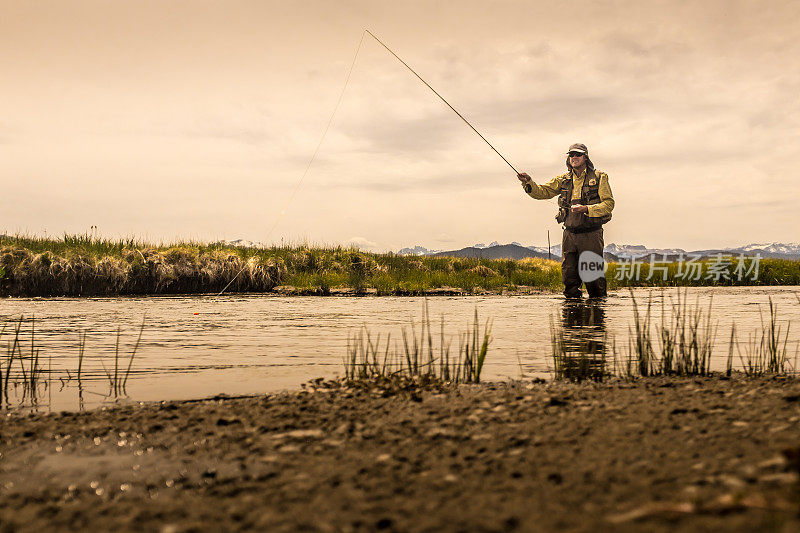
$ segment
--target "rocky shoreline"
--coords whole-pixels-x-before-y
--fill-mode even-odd
[[[639,530],[644,531],[751,530],[794,531],[800,527],[800,380],[790,377],[753,379],[712,377],[643,379],[633,383],[573,384],[554,382],[519,382],[453,387],[400,380],[352,384],[316,381],[303,391],[264,396],[130,405],[79,413],[28,414],[8,411],[0,420],[0,531],[25,531],[81,529],[171,531],[250,530],[293,531],[422,531]]]

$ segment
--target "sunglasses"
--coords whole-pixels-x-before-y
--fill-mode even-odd
[[[569,152],[569,157],[580,157],[585,155],[584,153],[578,152]]]

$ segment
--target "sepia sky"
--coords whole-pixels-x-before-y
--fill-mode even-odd
[[[555,201],[535,201],[524,195],[512,170],[401,64],[369,37],[364,39],[350,83],[328,135],[295,198],[286,206],[328,122],[365,27],[373,31],[458,109],[517,167],[541,182],[564,171],[564,152],[572,142],[586,142],[596,167],[608,173],[617,203],[605,242],[692,249],[769,241],[795,242],[800,225],[798,161],[800,157],[800,41],[797,36],[800,0],[740,1],[320,1],[22,1],[0,0],[0,174],[2,181],[0,232],[58,236],[98,227],[101,235],[112,238],[133,236],[151,241],[243,239],[266,242],[355,243],[380,251],[415,245],[447,250],[490,240],[545,245],[547,229],[559,243]]]

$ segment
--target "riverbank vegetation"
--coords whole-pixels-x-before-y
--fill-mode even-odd
[[[553,373],[555,380],[582,381],[601,381],[613,377],[628,381],[651,377],[671,376],[686,377],[705,377],[715,374],[730,378],[735,373],[750,377],[798,375],[800,344],[793,342],[794,350],[789,345],[790,321],[779,319],[778,308],[770,296],[766,309],[761,310],[761,327],[746,334],[738,330],[733,322],[729,333],[725,332],[726,345],[717,345],[718,323],[712,310],[714,304],[710,299],[706,308],[698,302],[691,303],[686,292],[679,288],[674,295],[670,295],[668,305],[663,298],[659,319],[655,319],[652,298],[644,305],[637,301],[632,290],[630,296],[633,302],[633,323],[629,325],[627,338],[610,338],[605,329],[592,317],[600,311],[596,304],[579,302],[575,306],[582,306],[583,319],[570,324],[551,318],[551,338]],[[712,359],[725,362],[723,369],[712,370]],[[715,346],[723,352],[715,355]]]
[[[60,296],[198,293],[231,292],[276,292],[286,294],[342,294],[415,295],[439,292],[453,294],[487,291],[499,292],[520,287],[555,290],[561,282],[558,262],[534,259],[518,261],[503,260],[442,258],[421,258],[391,254],[376,254],[343,247],[278,246],[267,248],[236,247],[219,243],[208,244],[187,242],[156,246],[133,240],[112,241],[81,236],[66,236],[62,239],[19,237],[0,237],[0,267],[6,271],[0,283],[0,294],[16,296]]]
[[[296,294],[334,295],[339,294],[409,295],[438,294],[521,293],[543,291],[561,291],[560,263],[544,259],[518,260],[406,256],[389,253],[369,253],[352,248],[297,245],[262,248],[239,247],[220,243],[183,242],[164,245],[154,245],[133,239],[113,241],[84,235],[66,235],[61,239],[17,236],[0,236],[0,296],[71,296],[202,293],[227,292],[274,292],[291,295]],[[735,265],[730,265],[728,277],[709,273],[720,273],[719,260],[702,260],[689,277],[677,264],[666,265],[666,280],[662,271],[650,277],[650,264],[610,263],[607,274],[610,289],[628,286],[800,285],[800,261],[761,259],[755,277],[751,262],[747,264],[748,272],[741,280],[733,274]]]

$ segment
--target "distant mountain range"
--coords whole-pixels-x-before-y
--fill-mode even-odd
[[[476,246],[464,248],[460,250],[438,252],[426,255],[432,257],[440,257],[444,256],[455,257],[477,257],[493,259],[500,259],[500,258],[517,260],[531,257],[548,258],[547,250],[541,250],[525,247],[517,243],[502,245],[496,245],[480,248]],[[558,258],[558,255],[552,255],[553,258]]]
[[[762,258],[800,259],[800,243],[755,243],[733,248],[721,248],[694,250],[689,251],[679,248],[649,248],[643,245],[629,245],[610,243],[605,247],[604,254],[607,260],[616,261],[623,259],[640,258],[647,260],[652,256],[660,260],[677,260],[682,256],[696,255],[707,257],[719,254],[754,256],[759,253]],[[520,259],[529,257],[548,258],[548,248],[532,246],[524,246],[517,242],[502,245],[495,241],[487,245],[481,243],[457,250],[444,251],[440,250],[430,250],[419,245],[398,250],[398,255],[410,255],[440,257],[440,256],[497,259],[501,258]],[[550,254],[553,259],[561,259],[561,244],[550,247]]]
[[[445,251],[439,250],[430,250],[418,245],[411,248],[403,248],[398,251],[397,255],[410,255],[434,257],[468,257],[473,258],[477,257],[491,259],[519,259],[536,257],[541,258],[548,258],[548,249],[532,246],[524,246],[517,242],[501,245],[496,240],[488,245],[480,243],[458,250]],[[561,245],[551,247],[550,256],[554,259],[560,259]]]
[[[650,248],[643,245],[633,245],[610,243],[604,249],[605,260],[614,261],[636,258],[647,260],[652,256],[661,261],[674,261],[680,259],[682,253],[685,259],[691,256],[711,257],[719,254],[736,256],[740,254],[750,257],[759,254],[763,258],[800,259],[800,243],[754,243],[732,248],[713,248],[688,251],[680,248]],[[516,242],[501,245],[497,240],[488,244],[480,243],[456,250],[442,250],[428,249],[419,245],[400,249],[396,253],[400,255],[439,257],[457,257],[501,259],[548,258],[548,249],[544,247],[526,246]],[[226,245],[246,247],[260,247],[262,244],[242,239],[223,241]],[[557,260],[561,259],[561,244],[550,247],[550,258]]]

